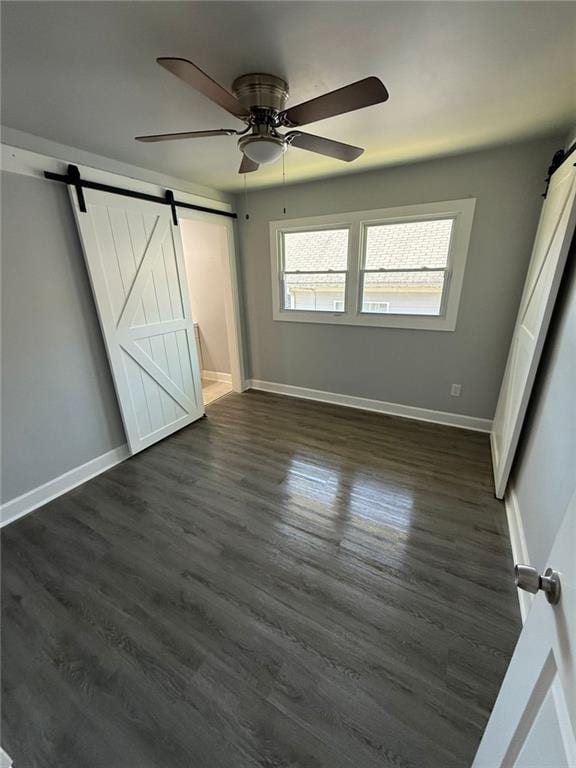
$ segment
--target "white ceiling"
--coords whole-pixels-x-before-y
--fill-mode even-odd
[[[237,174],[240,158],[234,136],[145,146],[132,140],[138,134],[243,126],[157,65],[154,58],[166,55],[191,59],[227,88],[239,74],[255,71],[270,72],[289,80],[292,105],[369,75],[379,75],[391,93],[388,103],[307,126],[308,131],[366,147],[366,152],[356,163],[346,164],[293,148],[285,156],[288,181],[352,172],[470,149],[569,128],[576,121],[576,2],[332,2],[2,2],[2,124],[98,154],[224,190],[240,189],[244,179]],[[248,176],[250,187],[281,182],[281,161]]]

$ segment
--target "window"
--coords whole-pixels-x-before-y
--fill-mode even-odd
[[[456,321],[475,203],[472,199],[397,208],[274,222],[270,223],[273,272],[273,296],[274,318],[278,320],[445,330],[454,330]]]
[[[364,298],[362,304],[362,312],[387,313],[390,311],[390,302],[383,302],[369,301]]]
[[[337,228],[281,233],[282,246],[281,251],[281,279],[283,286],[283,310],[302,310],[318,312],[334,312],[335,302],[342,307],[337,311],[342,311],[345,304],[346,278],[348,262],[348,250],[349,232],[347,228]]]
[[[454,219],[448,219],[365,225],[363,242],[365,243],[362,272],[362,312],[379,312],[377,298],[383,294],[388,298],[386,311],[396,314],[425,315],[437,316],[441,314],[452,231]]]

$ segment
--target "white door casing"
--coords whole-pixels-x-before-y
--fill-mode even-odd
[[[546,565],[559,572],[561,583],[561,595],[558,604],[550,605],[542,591],[537,593],[523,628],[479,748],[472,768],[574,768],[576,764],[576,492],[566,512]]]
[[[503,498],[510,473],[522,426],[563,272],[576,224],[576,170],[572,159],[568,159],[553,175],[542,210],[509,354],[500,392],[491,434],[491,443],[496,497]]]
[[[173,224],[170,206],[90,189],[84,189],[87,212],[80,211],[75,190],[71,188],[70,193],[126,434],[131,453],[137,452],[201,417],[204,413],[198,359],[188,294],[179,228]]]
[[[224,229],[226,241],[226,257],[222,263],[224,275],[223,287],[224,295],[224,308],[230,359],[232,389],[236,392],[243,392],[246,388],[244,363],[240,301],[238,286],[239,282],[237,269],[235,227],[234,220],[226,217],[218,221],[218,225]],[[201,222],[214,223],[214,216],[199,211],[183,208],[179,213],[179,221],[186,220]],[[186,253],[187,245],[184,227],[183,242],[184,258],[186,262]]]

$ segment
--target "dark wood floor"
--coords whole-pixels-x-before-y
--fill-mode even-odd
[[[226,397],[208,408],[208,417],[5,529],[3,539],[3,745],[19,768],[351,768],[469,768],[520,629],[503,506],[493,498],[487,435],[254,392]]]

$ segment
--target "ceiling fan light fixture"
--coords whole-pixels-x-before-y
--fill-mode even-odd
[[[272,163],[279,159],[286,149],[284,142],[280,139],[274,137],[264,136],[259,136],[255,137],[246,137],[240,143],[240,149],[247,157],[259,165],[263,165]]]

